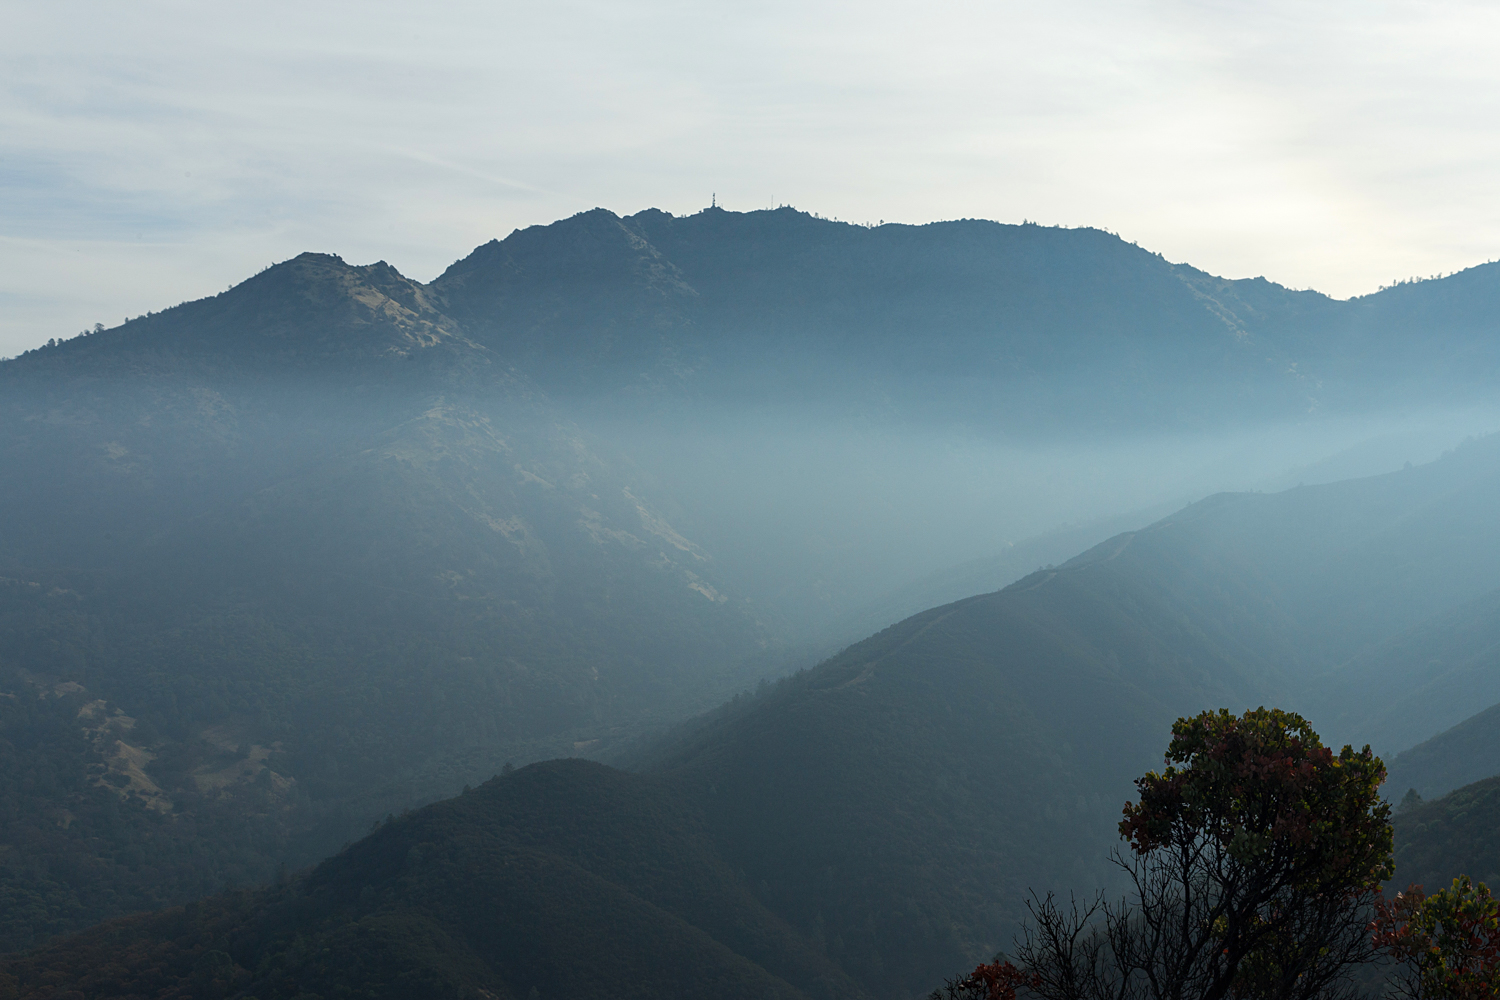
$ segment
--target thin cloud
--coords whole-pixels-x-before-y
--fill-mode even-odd
[[[398,156],[402,156],[418,162],[434,166],[503,187],[531,193],[555,195],[557,192],[538,186],[488,173],[423,152],[395,147],[387,147],[386,151]]]

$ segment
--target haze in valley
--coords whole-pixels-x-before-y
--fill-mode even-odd
[[[1331,746],[1370,744],[1389,768],[1396,882],[1500,877],[1492,830],[1500,811],[1500,264],[1491,177],[1494,14],[1479,5],[1071,4],[1035,10],[971,6],[443,5],[179,5],[103,10],[65,3],[15,13],[1,62],[0,474],[0,997],[200,998],[921,997],[1012,945],[1031,893],[1119,892],[1119,812],[1183,715],[1274,706],[1303,714]]]

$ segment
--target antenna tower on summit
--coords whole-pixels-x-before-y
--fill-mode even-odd
[[[711,207],[716,207],[716,193],[713,193],[711,197]]]

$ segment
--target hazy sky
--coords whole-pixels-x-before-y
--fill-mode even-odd
[[[697,211],[715,194],[731,210],[785,204],[850,221],[921,221],[966,217],[1104,227],[1174,259],[1233,277],[1258,275],[1347,297],[1401,277],[1447,272],[1500,256],[1500,4],[1400,2],[922,2],[427,2],[0,1],[0,354],[223,289],[269,263],[311,248],[363,263],[382,258],[424,281],[483,240],[587,209]]]

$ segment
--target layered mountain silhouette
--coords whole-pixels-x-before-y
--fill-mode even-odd
[[[1393,796],[1399,798],[1409,789],[1419,796],[1430,799],[1500,773],[1500,703],[1478,712],[1454,726],[1397,755],[1390,763],[1389,787]],[[1493,670],[1484,670],[1480,658],[1464,662],[1454,674],[1441,673],[1435,686],[1443,697],[1456,689],[1455,701],[1462,711],[1484,702],[1490,688]],[[1440,669],[1440,661],[1426,660],[1429,673]],[[1416,672],[1424,665],[1419,658],[1412,666]]]
[[[1369,552],[1400,553],[1435,540],[1424,510],[1452,511],[1489,486],[1496,442],[1487,439],[1430,466],[1372,479],[1265,495],[1221,495],[1003,589],[922,613],[851,647],[825,663],[645,744],[624,760],[639,777],[582,763],[537,765],[383,830],[279,895],[227,897],[180,934],[182,915],[115,926],[9,967],[23,984],[66,962],[93,974],[130,965],[124,954],[156,955],[168,935],[197,943],[171,958],[182,976],[199,975],[201,954],[223,952],[228,984],[281,996],[257,969],[279,967],[277,940],[328,940],[337,957],[289,976],[288,984],[362,976],[410,979],[443,996],[467,989],[564,991],[587,986],[571,969],[589,942],[596,933],[633,941],[667,934],[656,911],[619,904],[609,929],[562,932],[548,944],[530,942],[560,890],[529,856],[506,869],[545,889],[492,891],[478,910],[433,873],[400,878],[425,852],[384,848],[399,829],[414,829],[511,788],[529,788],[526,819],[493,819],[537,847],[608,861],[614,883],[639,896],[620,872],[674,872],[678,855],[690,874],[704,855],[717,892],[731,893],[791,942],[874,996],[910,996],[1004,945],[1031,887],[1088,890],[1110,881],[1107,854],[1131,778],[1158,763],[1173,718],[1211,706],[1292,705],[1327,714],[1307,676],[1358,669],[1359,657],[1328,665],[1353,648],[1347,617],[1382,593],[1392,602],[1364,632],[1372,646],[1407,631],[1393,608],[1431,585],[1407,560],[1380,581],[1338,567],[1370,568]],[[692,995],[687,983],[718,977],[728,957],[709,949],[657,953],[639,979],[658,995]],[[708,909],[670,912],[755,966],[738,966],[743,983],[765,983],[764,972],[811,996],[818,989],[708,924]],[[490,856],[462,834],[431,834],[455,872],[482,879]],[[402,864],[352,878],[333,911],[309,902],[356,858],[400,855]],[[406,915],[372,938],[348,938],[378,914],[351,904],[356,881],[364,903],[421,912],[442,930],[417,930]],[[650,835],[624,834],[614,811],[628,806],[662,817]],[[518,930],[510,952],[479,942],[481,917]],[[1479,572],[1488,555],[1474,550],[1471,563],[1444,556],[1452,576]],[[592,927],[589,904],[579,902],[579,926]]]
[[[109,913],[194,896],[227,880],[262,880],[283,860],[313,860],[366,829],[371,818],[495,773],[506,760],[561,755],[708,707],[765,671],[773,636],[716,578],[711,556],[676,530],[625,462],[603,457],[529,383],[428,308],[426,291],[382,265],[354,269],[332,258],[304,256],[224,294],[5,364],[0,460],[10,472],[0,493],[0,615],[7,724],[26,734],[9,745],[44,758],[12,758],[19,799],[7,814],[10,843],[34,844],[7,867],[4,942],[9,946]],[[185,843],[132,862],[100,848],[98,838]]]
[[[710,982],[726,993],[914,995],[1006,943],[1029,886],[1091,889],[1108,877],[1107,849],[1132,777],[1157,763],[1172,718],[1208,707],[1276,704],[1303,711],[1330,736],[1401,750],[1456,722],[1443,672],[1409,670],[1441,643],[1459,670],[1481,652],[1485,596],[1500,588],[1491,506],[1500,466],[1493,438],[1392,475],[1271,494],[1220,494],[1062,561],[1106,532],[1058,537],[892,595],[890,619],[964,591],[1017,583],[910,616],[789,679],[699,716],[736,692],[808,660],[786,620],[715,547],[737,521],[675,489],[614,432],[623,420],[730,422],[746,408],[776,409],[794,424],[829,417],[927,425],[959,420],[994,435],[1178,427],[1290,415],[1484,391],[1493,373],[1492,267],[1343,303],[1259,281],[1219,280],[1100,232],[971,222],[865,229],[785,210],[741,215],[714,210],[686,218],[592,212],[483,246],[429,284],[309,253],[225,292],[0,364],[0,725],[0,951],[26,948],[109,917],[181,902],[326,858],[386,814],[443,797],[515,763],[572,755],[608,757],[634,775],[580,762],[533,767],[388,825],[306,877],[158,918],[133,919],[62,946],[99,958],[187,937],[140,968],[179,970],[136,992],[246,988],[262,999],[357,967],[430,995],[521,995],[596,988],[588,941],[651,941],[652,971],[629,966],[644,995],[694,995]],[[615,848],[596,813],[656,823]],[[290,943],[317,938],[344,956],[323,970]],[[556,899],[576,900],[586,933],[566,943]],[[399,830],[444,846],[441,872]],[[783,550],[767,543],[761,573],[775,575]]]

